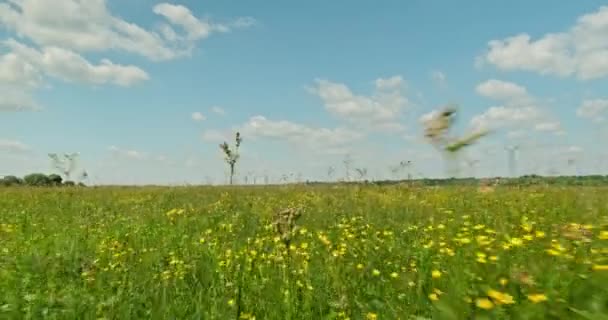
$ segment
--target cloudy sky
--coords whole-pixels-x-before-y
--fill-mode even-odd
[[[343,161],[348,154],[352,170],[365,168],[369,178],[384,178],[399,174],[390,171],[402,161],[412,161],[408,170],[413,176],[438,177],[445,173],[440,154],[423,138],[421,121],[446,104],[458,105],[457,135],[480,129],[492,130],[492,134],[462,154],[463,174],[490,176],[508,174],[506,147],[518,146],[517,172],[522,173],[608,173],[608,7],[600,1],[470,1],[466,2],[424,1],[307,1],[298,3],[274,0],[254,1],[184,0],[168,3],[145,0],[0,0],[0,175],[52,171],[47,154],[80,152],[79,167],[88,171],[92,183],[224,183],[226,169],[218,144],[240,130],[244,136],[239,176],[269,176],[273,180],[285,175],[313,179],[327,179],[330,165],[336,168],[332,178],[345,176]]]

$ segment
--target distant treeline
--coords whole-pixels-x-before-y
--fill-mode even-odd
[[[512,178],[497,177],[493,178],[460,178],[438,179],[431,179],[393,180],[360,181],[354,182],[340,182],[343,184],[363,184],[384,185],[407,184],[415,186],[448,186],[453,185],[466,186],[493,185],[516,186],[539,185],[583,186],[608,186],[608,176],[597,175],[579,176],[549,176],[528,175],[520,177]],[[334,182],[308,182],[308,184],[334,184]]]
[[[597,175],[577,176],[551,176],[528,175],[514,178],[495,177],[497,178],[465,178],[431,179],[393,180],[387,180],[340,182],[327,182],[307,181],[306,185],[358,184],[381,185],[390,185],[403,184],[415,186],[474,186],[485,185],[489,186],[493,185],[516,186],[548,185],[569,186],[608,186],[608,176]],[[52,174],[32,173],[21,178],[14,176],[5,176],[0,179],[0,187],[5,186],[85,186],[82,182],[78,183],[69,180],[65,181],[60,175]]]
[[[77,183],[69,180],[65,181],[60,175],[55,174],[51,174],[47,175],[42,173],[34,173],[26,175],[22,178],[10,175],[0,178],[0,186],[77,186],[84,186],[84,183]]]

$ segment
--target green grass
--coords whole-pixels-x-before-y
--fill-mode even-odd
[[[26,188],[0,189],[0,319],[249,319],[407,319],[422,318],[445,319],[606,319],[608,312],[608,271],[603,271],[608,260],[608,213],[607,188],[500,188],[484,194],[471,187],[421,188],[360,186],[338,187],[296,187],[256,188],[87,188],[45,189]],[[292,205],[306,209],[290,247],[286,247],[270,227],[274,211]],[[475,302],[491,302],[490,309],[478,308]],[[528,296],[548,299],[533,303]]]

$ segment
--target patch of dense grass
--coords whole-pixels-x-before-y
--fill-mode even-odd
[[[483,192],[473,187],[421,188],[362,186],[334,187],[329,186],[297,187],[239,188],[134,188],[0,189],[0,318],[104,319],[348,319],[408,319],[418,317],[441,319],[604,319],[608,311],[608,215],[607,188],[570,188],[560,187],[500,188]],[[271,227],[273,212],[291,205],[305,209],[294,238],[287,247]]]

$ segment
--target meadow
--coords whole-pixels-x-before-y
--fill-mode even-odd
[[[0,188],[0,319],[427,319],[608,319],[608,187],[501,187],[481,189],[472,186],[428,187],[388,186],[301,186],[261,187],[204,187]],[[272,227],[276,211],[287,208],[299,208],[301,215],[287,240]]]

